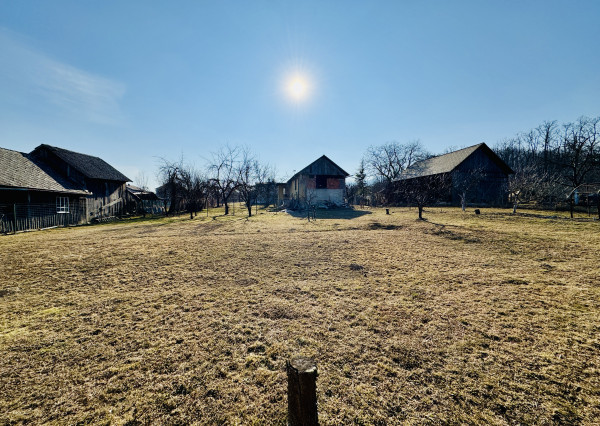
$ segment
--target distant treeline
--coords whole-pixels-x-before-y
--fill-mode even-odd
[[[555,207],[557,203],[567,203],[572,206],[577,199],[576,190],[588,184],[600,184],[600,146],[599,129],[600,117],[594,118],[582,117],[577,121],[560,125],[555,121],[546,121],[534,129],[519,134],[496,145],[495,151],[516,173],[509,178],[509,191],[515,203],[527,202],[547,207]]]

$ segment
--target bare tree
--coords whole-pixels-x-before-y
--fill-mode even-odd
[[[307,218],[309,222],[311,219],[311,212],[312,214],[312,219],[316,221],[316,207],[315,203],[317,198],[316,188],[311,188],[307,187],[305,195],[305,201],[307,212]]]
[[[552,149],[555,142],[558,138],[558,129],[556,119],[551,121],[546,121],[539,126],[536,130],[540,139],[541,139],[543,148],[542,147],[543,157],[543,168],[544,172],[550,172],[550,165],[552,153]]]
[[[182,159],[178,162],[171,162],[163,158],[160,161],[159,170],[158,174],[161,185],[157,190],[158,196],[163,198],[165,206],[165,214],[168,215],[173,214],[178,211],[181,198],[181,193],[179,183],[179,171],[182,166]]]
[[[518,206],[522,203],[526,203],[534,201],[539,202],[550,196],[556,187],[548,172],[545,172],[533,164],[516,170],[514,175],[509,178],[508,185],[508,191],[513,203],[513,214],[517,212]]]
[[[565,197],[581,185],[600,180],[600,118],[581,117],[577,122],[564,124],[561,131],[556,121],[546,121],[531,131],[518,134],[515,138],[509,139],[498,146],[496,152],[517,173],[510,180],[511,192],[513,199],[513,211],[520,203],[531,201],[541,202],[563,200],[569,204],[572,216],[575,200],[571,197]]]
[[[148,177],[143,171],[139,171],[136,176],[135,181],[136,186],[137,186],[144,191],[148,191],[149,190],[148,183]]]
[[[159,179],[162,184],[157,191],[159,196],[165,198],[165,212],[168,214],[174,214],[183,210],[187,211],[192,219],[196,213],[202,209],[202,201],[206,196],[208,189],[208,185],[207,181],[193,165],[184,163],[182,158],[179,162],[171,162],[163,159],[159,169]],[[167,199],[169,202],[167,211]]]
[[[252,204],[256,202],[257,194],[256,184],[258,179],[258,174],[260,167],[258,162],[248,148],[243,148],[241,151],[241,157],[238,166],[237,188],[239,195],[247,209],[249,218],[252,216]]]
[[[190,165],[182,165],[179,170],[178,181],[180,188],[180,192],[187,211],[190,215],[191,220],[197,212],[202,210],[202,205],[208,190],[208,184],[206,178],[203,177],[197,169]]]
[[[276,203],[277,197],[277,188],[275,180],[275,170],[271,165],[257,162],[256,165],[256,193],[257,201],[256,205],[258,209],[258,200],[262,198],[262,202],[265,207]]]
[[[589,182],[588,179],[595,174],[598,175],[597,169],[600,165],[600,139],[598,133],[599,129],[600,117],[591,119],[586,117],[581,117],[577,122],[564,125],[564,133],[559,148],[558,163],[561,169],[562,183],[569,188],[569,193],[573,193],[573,191],[581,185]],[[575,199],[569,195],[567,199],[570,209],[570,215],[573,219]]]
[[[423,211],[425,207],[434,203],[446,197],[450,189],[450,178],[445,174],[438,174],[415,178],[405,179],[396,181],[396,190],[402,200],[414,205],[418,208],[418,216],[419,220],[423,220]]]
[[[370,175],[381,181],[385,184],[386,199],[389,201],[391,197],[392,187],[392,182],[400,177],[403,171],[410,167],[415,163],[428,157],[429,155],[418,140],[404,144],[401,144],[396,142],[392,142],[378,146],[371,146],[368,148],[364,158],[366,168]]]
[[[582,117],[577,122],[564,125],[564,129],[563,136],[558,147],[558,154],[556,161],[560,167],[562,180],[565,185],[573,189],[586,182],[588,176],[592,174],[600,164],[599,160],[600,150],[600,140],[599,129],[600,117],[591,119],[586,117]]]
[[[229,200],[231,196],[238,188],[239,163],[242,149],[239,147],[226,146],[213,153],[209,169],[211,173],[211,183],[217,188],[219,196],[225,207],[225,215],[229,215]]]
[[[452,179],[453,187],[461,201],[461,208],[463,212],[466,210],[466,206],[470,199],[476,196],[477,189],[482,181],[485,177],[485,170],[481,167],[476,167],[467,171],[461,171],[453,174]]]
[[[419,141],[414,141],[405,144],[401,144],[397,142],[392,142],[377,146],[370,146],[364,158],[364,164],[371,175],[375,177],[380,177],[389,182],[391,182],[400,177],[402,172],[415,163],[428,157],[428,154]]]

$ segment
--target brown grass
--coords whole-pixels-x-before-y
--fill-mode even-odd
[[[416,211],[396,207],[388,217],[381,210],[338,217],[335,212],[319,213],[329,218],[309,223],[301,218],[266,212],[248,220],[242,217],[149,220],[12,235],[0,237],[0,423],[50,423],[286,424],[285,359],[300,354],[316,358],[319,368],[318,391],[320,421],[324,424],[359,424],[446,423],[499,424],[596,423],[600,415],[600,267],[600,223],[544,218],[545,213],[512,216],[505,211],[485,210],[478,216],[453,209],[429,209],[426,222],[415,221]]]

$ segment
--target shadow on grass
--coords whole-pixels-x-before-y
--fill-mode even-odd
[[[466,243],[478,243],[482,241],[480,239],[466,232],[461,232],[463,227],[457,226],[451,226],[456,229],[452,231],[448,225],[436,223],[425,219],[422,221],[428,223],[434,227],[430,230],[426,230],[425,233],[442,237],[451,240],[457,240],[462,241]]]
[[[340,209],[316,209],[316,220],[323,219],[354,219],[368,214],[372,214],[372,212],[368,210]],[[295,211],[287,210],[287,213],[294,217],[299,218],[306,218],[307,214],[306,210],[302,211]]]
[[[597,216],[592,214],[588,216],[581,216],[582,213],[579,212],[580,215],[572,218],[566,213],[550,215],[541,214],[533,213],[519,212],[515,213],[509,212],[503,213],[497,212],[492,214],[496,216],[509,217],[516,217],[535,218],[542,219],[563,220],[581,222],[591,222],[599,220]]]

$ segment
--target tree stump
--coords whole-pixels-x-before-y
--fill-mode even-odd
[[[286,362],[286,366],[288,381],[288,425],[293,426],[309,426],[318,425],[318,419],[316,389],[317,367],[313,359],[297,357],[291,360]]]
[[[475,209],[474,211],[476,215],[479,215],[481,213],[479,209]]]
[[[386,208],[386,215],[389,215],[390,213],[388,208]]]

